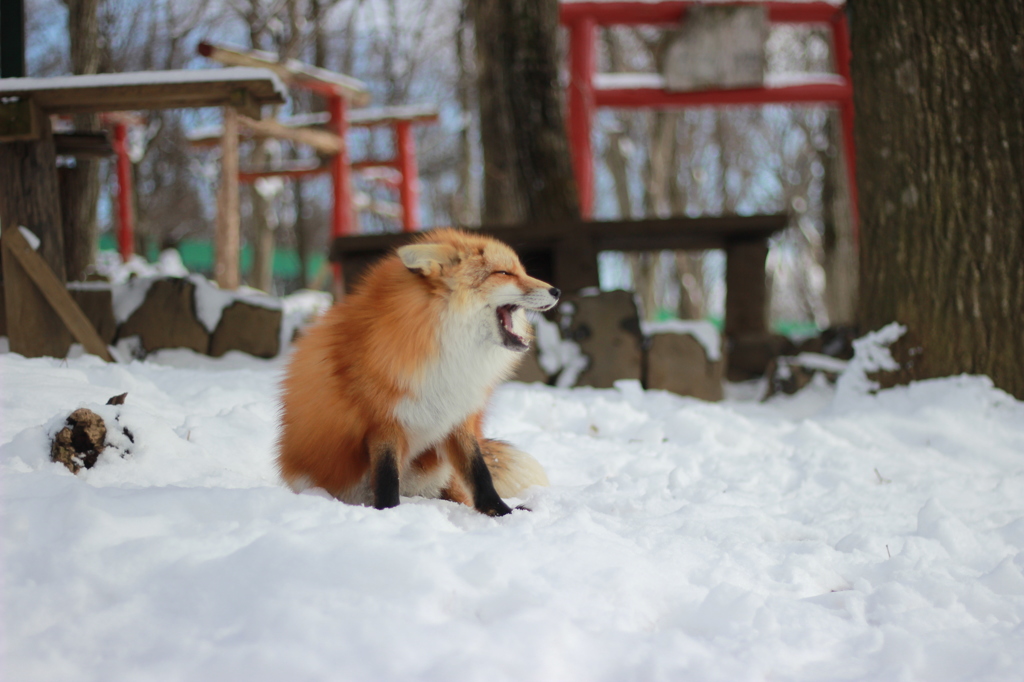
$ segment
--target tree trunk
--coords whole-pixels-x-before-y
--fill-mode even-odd
[[[558,26],[558,0],[472,0],[471,7],[474,22],[478,67],[481,131],[484,161],[484,198],[483,221],[488,224],[530,222],[555,222],[580,219],[578,197],[570,163],[570,153],[565,128],[558,74],[557,30]]]
[[[39,140],[20,142],[0,143],[0,225],[5,230],[21,226],[27,227],[40,238],[41,244],[38,251],[60,280],[65,281],[64,249],[54,144],[48,116],[42,115],[40,119],[41,135]]]
[[[41,136],[39,140],[0,144],[0,226],[4,233],[24,225],[40,239],[38,251],[60,281],[65,281],[64,253],[54,145],[48,116],[41,116]],[[64,357],[73,339],[59,317],[10,251],[3,248],[3,271],[6,325],[11,351],[29,357],[51,356]]]
[[[62,199],[67,210],[62,211],[65,246],[65,267],[68,280],[84,280],[88,268],[94,263],[98,240],[97,209],[100,190],[99,160],[78,158],[73,171],[62,173]],[[70,62],[73,73],[77,75],[98,74],[101,58],[98,16],[99,0],[66,0],[68,11],[67,23],[70,47]],[[74,116],[75,130],[83,132],[99,130],[99,117],[95,114],[81,114]]]
[[[824,232],[823,237],[823,265],[826,276],[825,302],[830,326],[853,325],[856,321],[857,291],[857,254],[850,208],[849,193],[843,189],[849,187],[846,177],[846,166],[840,141],[838,112],[830,112],[826,128],[830,141],[830,153],[823,160],[825,166],[822,193]]]
[[[1020,325],[1024,308],[1024,16],[1021,0],[858,0],[853,6],[851,29],[862,244],[860,318],[867,331],[896,320],[909,328],[904,379],[920,379],[962,373],[987,374],[1001,388],[1024,400],[1024,349]]]

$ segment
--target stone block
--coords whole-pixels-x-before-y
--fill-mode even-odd
[[[647,353],[647,388],[667,390],[681,395],[694,397],[708,401],[718,401],[723,399],[724,363],[722,359],[715,361],[709,360],[704,346],[690,334],[668,333],[659,333],[651,336]]]
[[[576,385],[584,385],[602,388],[611,388],[617,379],[642,379],[642,365],[643,359],[642,340],[637,309],[631,292],[623,291],[613,291],[584,295],[580,294],[569,296],[559,306],[559,324],[563,331],[563,336],[576,342],[584,355],[589,358],[589,365],[579,376]]]
[[[751,380],[763,376],[772,360],[781,355],[790,355],[796,352],[796,347],[789,339],[782,335],[766,334],[750,334],[730,339],[728,344],[727,377],[729,381],[737,382]]]
[[[214,357],[219,357],[232,350],[242,351],[257,357],[268,358],[276,356],[280,350],[280,331],[283,315],[281,309],[272,309],[248,303],[242,300],[236,300],[223,310],[218,324],[210,339],[209,354]]]
[[[119,339],[135,336],[140,337],[142,349],[147,353],[166,348],[187,348],[206,355],[210,344],[210,335],[197,319],[194,298],[195,285],[190,280],[178,278],[157,279],[150,287],[143,302],[122,325],[118,332]]]

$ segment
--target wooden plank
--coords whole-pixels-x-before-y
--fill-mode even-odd
[[[78,113],[225,106],[238,99],[237,90],[247,91],[256,104],[283,104],[286,100],[286,91],[280,80],[268,69],[226,69],[161,71],[46,78],[16,78],[0,79],[0,98],[31,97],[43,112],[51,114]]]
[[[231,106],[224,108],[224,133],[222,139],[221,183],[218,195],[218,214],[215,238],[215,258],[214,273],[217,284],[223,289],[234,290],[240,285],[240,212],[239,189],[238,125],[239,113]]]
[[[338,153],[344,145],[344,140],[331,133],[310,128],[293,128],[285,126],[276,120],[270,119],[258,121],[239,115],[239,124],[265,137],[288,140],[310,146],[323,153],[332,155]]]
[[[230,66],[253,67],[265,68],[271,70],[286,83],[316,91],[322,94],[339,94],[357,106],[362,106],[370,102],[371,96],[365,84],[357,79],[304,63],[294,59],[280,60],[278,55],[256,50],[246,50],[202,41],[197,48],[199,53],[211,59]]]
[[[114,150],[108,133],[104,131],[96,132],[57,133],[53,134],[56,154],[62,156],[72,156],[78,158],[104,158],[114,155]]]
[[[20,266],[33,282],[74,338],[83,345],[87,352],[98,356],[109,362],[114,361],[106,346],[88,319],[57,277],[38,254],[31,247],[16,226],[2,230],[2,248],[16,258]]]
[[[560,240],[586,235],[593,239],[596,251],[611,250],[637,251],[642,250],[673,250],[725,248],[731,240],[739,238],[765,238],[787,226],[789,218],[784,214],[747,216],[677,217],[662,219],[625,220],[615,221],[585,221],[553,225],[483,226],[478,231],[506,242],[516,248],[533,248],[548,245],[552,246]],[[331,244],[331,260],[338,260],[350,253],[365,252],[382,252],[406,242],[409,238],[400,234],[353,235],[337,239]]]
[[[5,324],[11,352],[28,357],[65,357],[74,339],[57,314],[50,306],[41,292],[35,285],[14,254],[8,249],[0,246],[4,274]]]

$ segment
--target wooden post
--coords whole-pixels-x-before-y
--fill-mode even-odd
[[[332,238],[354,233],[353,206],[350,179],[350,170],[346,139],[348,127],[347,116],[347,104],[342,94],[333,94],[328,99],[328,108],[331,116],[330,129],[342,142],[341,147],[331,160],[333,191]],[[344,292],[344,281],[340,263],[334,263],[332,267],[334,276],[334,297],[340,300]]]
[[[735,239],[726,245],[726,294],[724,332],[726,337],[732,339],[748,335],[765,333],[767,329],[766,305],[768,300],[767,293],[765,263],[768,251],[767,239]]]
[[[215,239],[215,262],[214,273],[217,284],[223,289],[237,289],[240,284],[240,227],[238,137],[238,112],[233,106],[223,107],[224,125],[221,145],[222,151],[221,184],[218,196],[218,214]]]
[[[412,123],[408,121],[397,121],[394,128],[395,136],[397,164],[402,176],[399,192],[403,215],[403,231],[412,232],[419,229],[420,223],[418,214],[419,192],[418,172],[416,160],[415,143],[412,132]]]
[[[113,134],[113,144],[117,159],[118,201],[118,239],[119,251],[123,261],[127,262],[134,253],[134,222],[132,206],[132,195],[131,162],[127,147],[127,125],[122,122],[114,123]]]
[[[573,165],[577,185],[581,218],[591,218],[593,207],[593,166],[591,136],[592,119],[595,106],[595,96],[593,84],[593,77],[596,66],[596,46],[597,26],[593,17],[583,17],[569,26],[570,80],[568,96],[569,134]]]

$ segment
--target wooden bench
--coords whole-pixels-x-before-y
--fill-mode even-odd
[[[749,334],[760,334],[767,331],[765,267],[768,237],[787,226],[790,220],[786,214],[771,215],[652,219],[625,221],[586,221],[557,225],[486,226],[478,229],[509,244],[517,251],[530,274],[549,282],[567,292],[599,286],[597,256],[602,251],[698,250],[721,249],[727,253],[725,335],[733,338]],[[414,233],[338,236],[331,245],[330,259],[342,266],[346,288],[350,290],[367,266],[391,250],[416,238]]]

